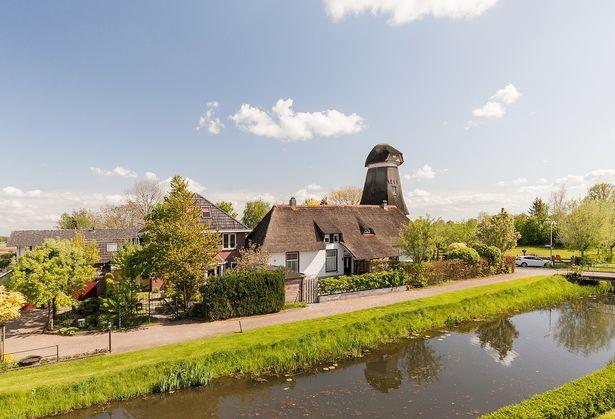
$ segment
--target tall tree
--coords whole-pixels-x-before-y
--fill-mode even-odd
[[[588,189],[587,195],[587,199],[599,200],[607,202],[615,202],[615,185],[609,183],[603,182],[601,183],[597,183],[592,186]]]
[[[235,219],[237,219],[238,215],[235,211],[232,202],[228,201],[221,201],[215,204],[215,205],[230,216]]]
[[[452,243],[470,243],[474,241],[476,235],[477,225],[477,219],[470,219],[470,220],[458,222],[450,221],[445,222],[440,220],[437,221],[435,226],[434,241],[436,252],[435,258],[439,259],[444,250]]]
[[[532,217],[543,218],[547,219],[548,215],[548,206],[543,200],[539,198],[535,198],[532,203],[528,211],[528,216]]]
[[[571,212],[564,217],[559,224],[559,233],[560,239],[565,246],[571,249],[580,251],[582,257],[588,249],[600,246],[607,239],[609,225],[608,224],[609,217],[608,206],[603,201],[589,200],[582,201],[573,203]]]
[[[351,186],[345,186],[330,191],[325,200],[330,204],[335,205],[355,205],[359,204],[361,199],[362,193],[362,188]]]
[[[494,246],[500,249],[503,253],[515,247],[520,236],[515,227],[514,218],[503,209],[500,213],[491,216],[485,215],[481,216],[477,228],[477,239],[481,242],[487,245]]]
[[[77,210],[74,210],[70,213],[62,213],[58,222],[58,228],[63,229],[88,229],[95,228],[96,224],[96,216],[93,212],[86,209],[81,209]]]
[[[126,193],[128,206],[140,216],[142,220],[145,220],[154,207],[162,201],[164,197],[164,193],[159,183],[152,180],[143,180],[138,182],[130,189]]]
[[[429,259],[433,252],[437,220],[430,218],[428,214],[426,217],[420,217],[415,220],[410,220],[404,227],[400,233],[399,244],[404,254],[410,256],[415,263],[420,263]]]
[[[303,203],[303,205],[310,206],[318,206],[323,205],[323,202],[324,201],[313,198],[306,198]]]
[[[74,295],[82,292],[86,283],[94,279],[96,272],[91,263],[93,259],[98,259],[93,246],[84,242],[81,237],[74,240],[47,240],[40,246],[28,252],[17,260],[13,268],[13,274],[9,281],[9,287],[20,292],[26,297],[27,301],[35,305],[46,305],[48,310],[47,330],[53,330],[56,305],[62,303],[74,303]]]
[[[97,213],[96,228],[118,229],[131,228],[136,228],[143,227],[145,222],[141,212],[137,208],[136,206],[129,203],[120,205],[104,207]]]
[[[244,211],[242,219],[243,224],[252,229],[260,222],[269,211],[271,207],[270,205],[262,200],[256,200],[247,202]]]
[[[8,321],[12,320],[20,316],[22,307],[25,302],[25,299],[21,293],[12,291],[6,291],[4,286],[0,285],[0,363],[4,361],[4,347],[5,325]]]
[[[206,273],[214,264],[214,258],[220,248],[221,239],[219,233],[212,231],[208,231],[208,225],[202,222],[202,213],[197,201],[195,194],[188,190],[188,182],[180,176],[174,176],[171,182],[171,192],[147,215],[146,234],[145,238],[147,258],[150,264],[150,270],[152,275],[164,281],[170,294],[177,298],[176,312],[179,316],[179,306],[185,314],[193,304],[199,288],[206,280]]]

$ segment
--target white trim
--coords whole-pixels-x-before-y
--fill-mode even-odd
[[[399,165],[398,163],[394,162],[380,162],[378,163],[369,164],[367,167],[369,168],[388,167],[398,167]]]

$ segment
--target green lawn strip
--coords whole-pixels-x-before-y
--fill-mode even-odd
[[[537,255],[543,257],[550,257],[550,251],[547,247],[543,246],[518,246],[506,252],[506,255],[513,256],[518,256],[523,254],[522,251],[526,249],[526,254],[531,255]],[[568,259],[572,256],[580,256],[580,251],[573,250],[562,248],[553,248],[553,255],[560,255],[564,259]],[[584,253],[588,256],[592,256],[597,254],[597,250],[592,249]]]
[[[571,382],[560,387],[532,397],[518,404],[502,408],[482,418],[488,419],[521,418],[594,418],[615,408],[615,363],[606,368]]]
[[[607,286],[577,286],[558,276],[527,278],[468,289],[361,311],[251,330],[244,333],[201,339],[128,353],[96,357],[0,374],[0,416],[37,416],[62,412],[81,407],[148,394],[161,389],[203,384],[211,377],[253,374],[280,373],[303,369],[317,363],[361,354],[363,350],[413,333],[455,324],[465,321],[556,304],[566,299],[607,291]]]

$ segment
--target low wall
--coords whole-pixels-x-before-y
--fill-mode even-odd
[[[396,287],[383,288],[343,293],[328,295],[319,296],[319,302],[321,303],[331,301],[344,300],[363,297],[373,295],[378,295],[396,292],[406,291],[408,287],[404,286]]]

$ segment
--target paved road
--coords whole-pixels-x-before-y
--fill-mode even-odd
[[[287,310],[278,313],[206,323],[189,321],[184,322],[168,321],[136,330],[113,333],[113,352],[127,352],[200,338],[233,333],[239,330],[239,320],[241,320],[243,331],[266,326],[322,317],[391,304],[494,283],[510,281],[515,279],[540,275],[553,275],[556,271],[547,269],[518,268],[514,274],[502,275],[448,283],[438,286],[394,293],[369,296],[348,300],[312,304],[307,307]],[[5,348],[8,353],[46,346],[59,345],[60,356],[75,355],[106,348],[108,343],[108,336],[105,332],[74,336],[47,335],[40,333],[43,323],[40,312],[26,313],[19,322],[10,326]],[[55,348],[46,351],[35,351],[36,354],[55,354]]]

